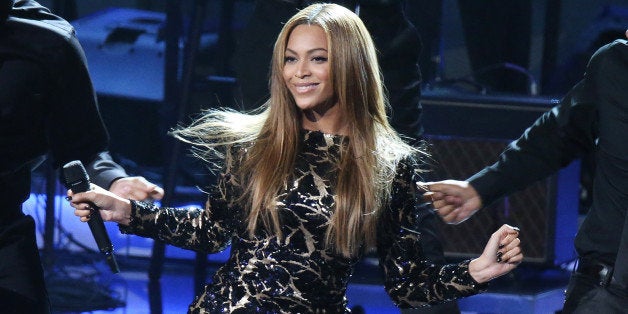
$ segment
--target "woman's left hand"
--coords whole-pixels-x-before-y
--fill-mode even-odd
[[[501,276],[513,270],[523,259],[523,254],[520,246],[521,242],[519,238],[519,229],[515,227],[505,224],[493,233],[486,246],[481,256],[471,261],[469,265],[469,273],[479,284]]]

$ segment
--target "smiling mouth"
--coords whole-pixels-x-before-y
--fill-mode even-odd
[[[317,86],[319,84],[313,83],[311,84],[304,84],[294,85],[296,92],[301,93],[305,93],[314,90]]]

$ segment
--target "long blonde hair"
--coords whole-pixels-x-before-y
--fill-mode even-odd
[[[418,152],[402,140],[388,123],[386,112],[387,107],[375,48],[369,33],[360,19],[355,13],[339,5],[331,4],[313,4],[300,11],[285,24],[275,43],[271,66],[270,89],[270,98],[260,110],[252,115],[228,110],[211,110],[200,120],[186,128],[175,131],[175,136],[200,146],[209,154],[214,153],[217,146],[241,143],[250,145],[245,158],[236,174],[244,190],[241,202],[248,214],[247,227],[252,237],[260,222],[264,228],[282,238],[281,225],[276,198],[292,175],[300,143],[301,115],[283,79],[284,57],[289,36],[295,27],[303,24],[320,26],[326,33],[328,45],[331,80],[339,108],[348,126],[349,141],[341,150],[335,194],[335,208],[326,236],[328,246],[344,256],[355,256],[363,246],[374,246],[377,218],[390,196],[390,190],[398,162]]]

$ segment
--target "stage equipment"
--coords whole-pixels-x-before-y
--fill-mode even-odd
[[[115,96],[136,99],[159,101],[164,101],[164,67],[166,46],[164,28],[166,17],[166,13],[124,8],[110,8],[82,18],[72,22],[88,60],[89,70],[95,89],[99,95]],[[217,40],[217,33],[202,33],[200,45],[206,47],[214,44]]]
[[[176,109],[167,99],[168,89],[178,89],[183,74],[181,69],[177,68],[177,64],[183,64],[184,50],[188,33],[193,31],[182,26],[169,35],[166,29],[166,13],[126,8],[110,8],[76,20],[72,22],[85,53],[94,87],[98,95],[101,114],[109,132],[111,140],[109,149],[115,157],[131,160],[140,166],[161,167],[169,154],[163,145],[168,139],[167,133],[176,123],[177,114]],[[231,93],[235,82],[234,78],[198,73],[194,73],[192,108],[189,112],[200,112],[201,107],[206,108],[220,104],[231,105],[233,98]],[[214,62],[209,55],[218,53],[217,44],[220,38],[215,26],[205,25],[198,25],[194,31],[199,32],[198,47],[201,66],[205,68],[212,66],[207,64]],[[173,57],[174,69],[167,68],[167,51],[168,39],[177,51]]]
[[[424,91],[422,104],[424,108],[423,122],[427,139],[430,143],[434,166],[433,180],[452,179],[464,180],[484,167],[495,162],[508,143],[516,138],[541,115],[556,104],[558,100],[536,97],[486,96],[455,93],[445,91]],[[576,234],[579,202],[579,163],[575,162],[550,178],[538,182],[519,192],[513,194],[480,211],[463,223],[456,225],[440,224],[446,256],[452,259],[477,257],[481,253],[491,233],[504,223],[518,226],[521,230],[522,247],[525,254],[524,262],[542,265],[556,265],[574,259],[573,240]]]

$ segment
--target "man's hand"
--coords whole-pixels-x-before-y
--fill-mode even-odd
[[[446,223],[453,224],[461,223],[467,219],[483,206],[482,201],[476,190],[466,181],[447,180],[437,182],[417,183],[419,189],[429,191],[424,194],[431,199],[434,207],[437,212]]]
[[[150,199],[159,200],[163,198],[164,190],[160,187],[146,180],[144,177],[138,176],[134,177],[128,177],[115,180],[111,185],[109,191],[125,199],[142,200]]]

